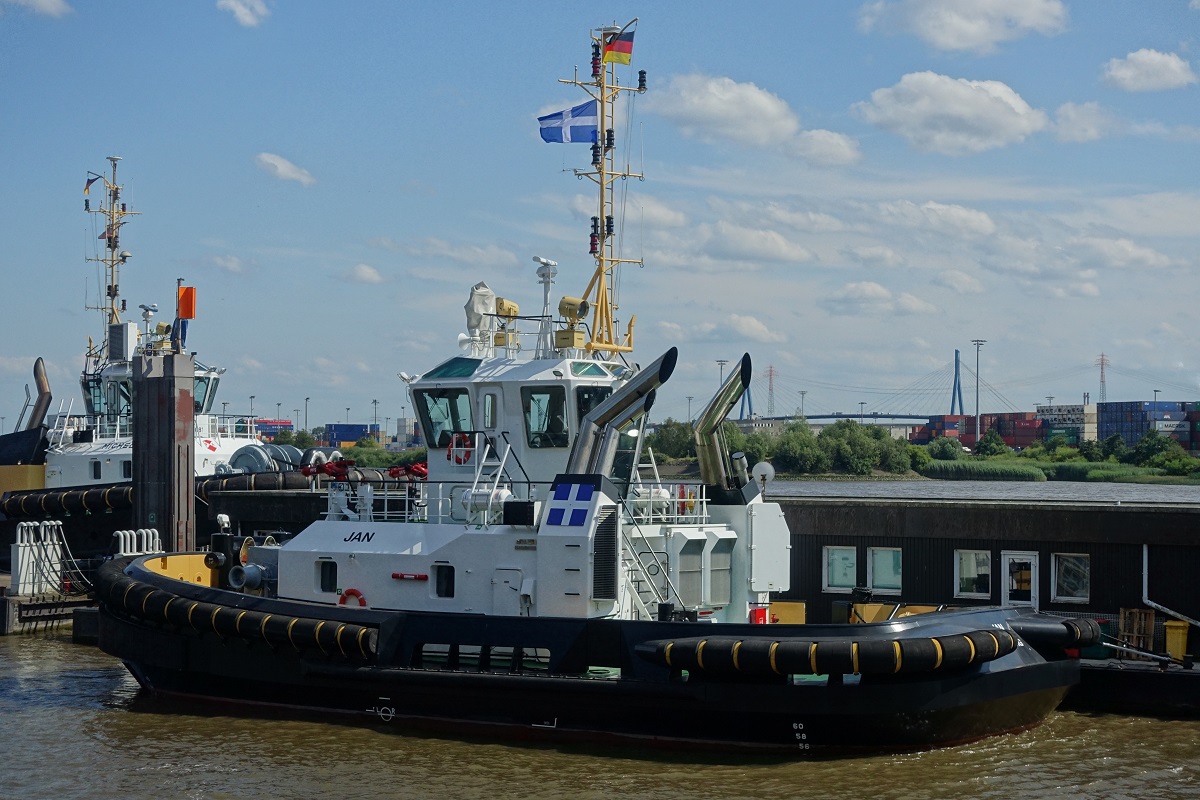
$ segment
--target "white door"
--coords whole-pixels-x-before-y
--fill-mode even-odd
[[[522,570],[510,569],[495,569],[493,573],[492,585],[493,595],[493,608],[492,613],[497,615],[516,616],[521,615],[520,593],[522,582]]]
[[[1031,607],[1036,611],[1039,606],[1038,588],[1039,584],[1038,565],[1038,553],[1027,551],[1001,551],[1001,573],[998,577],[1001,582],[1001,598],[1003,607]]]

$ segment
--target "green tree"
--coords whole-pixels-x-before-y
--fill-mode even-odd
[[[300,449],[303,450],[313,447],[316,441],[310,432],[303,430],[299,430],[294,436],[293,445]]]
[[[805,422],[789,423],[777,440],[774,458],[775,465],[782,471],[795,474],[813,474],[827,472],[830,468],[830,461],[827,454],[820,445],[817,438]]]
[[[933,463],[934,459],[927,447],[918,445],[908,444],[908,450],[909,460],[911,469],[917,472],[922,472],[929,465]]]
[[[963,457],[963,453],[962,446],[956,437],[939,437],[932,440],[926,447],[929,454],[933,458],[937,460],[957,460]]]
[[[294,432],[288,429],[282,429],[274,436],[273,443],[280,445],[295,445],[295,436]]]
[[[878,448],[875,440],[864,426],[853,420],[842,419],[821,431],[818,441],[828,456],[833,469],[856,475],[869,475],[878,463]]]
[[[647,436],[646,445],[652,448],[656,455],[677,458],[695,455],[694,439],[691,424],[668,418],[657,426],[656,430]]]
[[[1109,459],[1117,461],[1123,461],[1127,450],[1127,446],[1122,436],[1115,433],[1105,439],[1101,446],[1101,451],[1105,459]]]
[[[1100,443],[1092,439],[1086,439],[1079,444],[1079,454],[1089,462],[1099,462],[1104,460],[1105,456]]]
[[[878,443],[878,468],[893,474],[904,474],[912,469],[912,462],[910,452],[910,446],[906,441],[894,438],[889,435]]]
[[[998,431],[993,428],[987,430],[976,445],[975,450],[976,455],[987,457],[1006,454],[1012,451],[1004,442]]]
[[[1151,428],[1126,454],[1123,460],[1141,466],[1157,466],[1167,460],[1187,459],[1187,454],[1179,443]]]

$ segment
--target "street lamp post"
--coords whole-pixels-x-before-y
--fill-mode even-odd
[[[250,416],[253,417],[254,413],[254,405],[255,395],[249,395],[250,407]]]
[[[223,417],[227,415],[227,408],[228,402],[223,400],[222,405],[222,415]]]
[[[725,365],[728,363],[728,359],[717,359],[716,362],[719,366],[720,370],[720,380],[719,385],[723,386],[724,378],[723,379]]]
[[[390,417],[385,416],[385,424],[383,434],[384,434],[383,439],[390,439],[390,435],[388,430],[390,426]]]
[[[691,405],[692,401],[694,398],[694,396],[687,396],[686,398],[688,402],[688,418],[689,424],[692,420]]]
[[[976,385],[975,398],[976,411],[975,418],[975,441],[976,449],[981,438],[980,431],[980,410],[979,383],[980,379],[979,372],[980,350],[982,346],[987,340],[975,339],[971,343],[975,345],[977,354],[975,376]]]
[[[1157,398],[1161,390],[1157,389],[1153,389],[1154,399],[1154,405],[1151,411],[1158,411],[1157,402]]]
[[[276,420],[280,419],[281,415],[281,402],[277,402],[277,409]]]
[[[346,407],[346,423],[349,424],[349,417],[350,407]]]
[[[374,407],[374,425],[376,430],[375,433],[378,442],[379,437],[378,422],[378,406],[379,402],[377,399],[373,399],[371,402]]]
[[[293,409],[294,413],[293,420],[293,428],[295,429],[298,425],[300,414],[300,410],[297,408]]]
[[[801,398],[800,413],[801,417],[805,417],[805,405],[804,407],[805,400],[805,396],[808,390],[801,390],[799,393]]]
[[[860,409],[860,424],[863,424],[864,418],[864,413],[865,401],[859,401]]]
[[[309,428],[308,423],[308,406],[310,398],[306,397],[304,401],[304,419],[305,427],[306,432]]]

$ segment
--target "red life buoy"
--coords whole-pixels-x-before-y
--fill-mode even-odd
[[[367,602],[362,592],[355,588],[349,588],[342,592],[338,602],[339,605],[346,605],[347,599],[351,597],[356,598],[359,607],[363,608],[367,607]]]
[[[462,465],[468,463],[471,459],[473,449],[470,436],[464,433],[456,433],[452,435],[446,454],[447,460],[452,460],[455,464]]]

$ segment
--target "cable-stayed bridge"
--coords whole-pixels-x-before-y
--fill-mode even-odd
[[[748,397],[743,398],[740,416],[790,417],[803,416],[810,420],[856,419],[864,422],[923,421],[933,416],[956,414],[974,415],[977,407],[983,413],[1031,411],[1033,403],[1014,403],[1002,390],[1012,393],[1036,391],[1090,374],[1100,376],[1099,393],[1090,396],[1087,402],[1105,401],[1105,371],[1127,379],[1145,399],[1158,398],[1155,389],[1172,399],[1185,400],[1200,399],[1200,389],[1192,377],[1168,376],[1113,365],[1110,359],[1102,354],[1093,364],[1067,365],[1048,373],[990,383],[978,376],[966,359],[953,360],[899,388],[839,384],[787,374],[771,367],[755,380]],[[1080,404],[1084,398],[1058,397],[1058,404]],[[1055,396],[1045,395],[1046,405],[1054,405]],[[847,402],[839,398],[858,397],[864,399]]]

